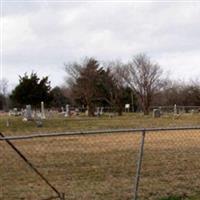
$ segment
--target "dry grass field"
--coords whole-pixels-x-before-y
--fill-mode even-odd
[[[152,115],[146,116],[142,114],[137,113],[131,114],[123,113],[125,115],[111,118],[106,115],[99,117],[90,118],[85,116],[80,116],[69,118],[64,118],[63,115],[58,115],[52,116],[43,122],[44,126],[39,129],[34,121],[30,122],[23,122],[21,117],[10,117],[6,115],[0,115],[0,131],[8,135],[26,135],[31,133],[42,132],[57,132],[79,130],[92,130],[112,128],[128,128],[161,127],[188,126],[195,126],[200,124],[200,114],[185,114],[178,118],[174,119],[173,114],[167,114],[159,118],[153,118]],[[9,120],[10,127],[6,127],[7,120]]]
[[[64,192],[67,200],[75,200],[79,199],[88,200],[128,200],[133,199],[133,187],[141,135],[140,133],[119,133],[117,134],[110,134],[41,138],[13,142],[23,153],[50,181],[60,192]],[[200,200],[200,131],[167,131],[165,132],[146,133],[144,155],[139,193],[139,200]],[[185,116],[181,119],[173,120],[170,116],[156,120],[150,117],[134,116],[127,115],[122,117],[117,117],[112,119],[104,117],[102,118],[89,120],[88,118],[78,119],[52,119],[44,122],[44,127],[40,128],[35,127],[34,122],[23,123],[20,118],[12,118],[9,129],[5,126],[6,117],[0,119],[1,131],[7,135],[23,135],[35,132],[53,132],[76,130],[104,128],[141,127],[152,127],[174,125],[197,125],[200,121],[199,115],[192,116]],[[0,172],[1,176],[0,183],[1,188],[0,195],[0,200],[43,200],[56,195],[24,162],[4,141],[0,141]]]

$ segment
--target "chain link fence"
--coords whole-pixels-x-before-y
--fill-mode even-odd
[[[67,200],[75,200],[79,199],[88,200],[137,200],[161,200],[174,197],[179,197],[187,199],[195,197],[200,198],[200,127],[148,129],[124,129],[97,131],[61,133],[43,134],[24,136],[14,136],[6,137],[2,134],[0,137],[0,172],[1,176],[0,183],[0,199],[5,200],[46,200],[50,199]]]

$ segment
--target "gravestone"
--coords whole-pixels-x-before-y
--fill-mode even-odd
[[[31,105],[26,105],[26,107],[24,115],[23,121],[31,121],[32,119],[32,114]]]
[[[88,110],[85,111],[85,116],[88,116],[89,114]]]
[[[14,109],[9,111],[9,116],[20,116],[21,115],[21,111],[20,113],[17,108],[12,108]]]
[[[64,110],[63,106],[62,108],[61,106],[61,113],[65,113]]]
[[[159,118],[161,115],[160,109],[153,109],[153,118]]]
[[[79,108],[76,108],[75,111],[77,117],[79,114]]]
[[[100,115],[103,115],[103,109],[105,108],[101,107],[100,110]]]
[[[69,113],[70,115],[69,110],[69,105],[67,103],[66,108],[65,115],[63,116],[68,117],[69,117]]]
[[[177,108],[177,107],[176,103],[174,106],[174,115],[180,114],[179,113],[179,112]]]
[[[34,119],[36,115],[36,111],[34,111],[36,110],[32,111],[32,119]]]
[[[178,109],[175,103],[174,108],[174,115],[173,119],[179,119],[180,118],[182,114],[180,114]]]
[[[43,127],[42,117],[42,113],[36,113],[35,118],[35,120],[37,127]]]
[[[47,118],[53,118],[55,111],[54,112],[51,108],[49,111],[48,109]]]
[[[42,100],[41,105],[41,119],[46,119],[44,107],[44,102]]]
[[[17,108],[14,108],[13,110],[13,114],[14,116],[18,116],[18,112]]]
[[[97,107],[96,110],[95,114],[94,112],[95,116],[99,117],[100,115],[100,107]]]

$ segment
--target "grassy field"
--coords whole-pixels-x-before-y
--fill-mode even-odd
[[[25,135],[30,133],[43,132],[56,132],[78,130],[91,130],[113,128],[132,128],[155,127],[163,127],[186,126],[195,126],[200,124],[200,114],[187,114],[183,115],[178,118],[174,119],[173,115],[165,115],[160,118],[154,118],[150,115],[145,117],[143,114],[124,114],[123,116],[110,118],[106,115],[98,118],[89,118],[84,116],[68,118],[65,118],[62,116],[57,115],[46,120],[43,123],[44,127],[40,128],[39,129],[34,121],[27,122],[23,122],[21,117],[9,117],[5,115],[0,116],[0,131],[8,135]],[[10,127],[6,127],[7,120],[9,119]]]
[[[83,136],[76,136],[36,139],[21,141],[15,141],[14,143],[29,159],[50,181],[60,192],[65,192],[67,200],[75,200],[79,199],[88,200],[130,200],[133,196],[133,186],[139,147],[140,143],[140,134],[122,133],[117,134],[110,134]],[[167,132],[148,133],[145,140],[145,147],[139,194],[140,200],[200,200],[200,131],[173,131]],[[200,119],[200,115],[185,115],[176,120],[171,116],[167,116],[157,119],[150,117],[145,117],[139,114],[110,118],[105,116],[101,118],[89,118],[85,117],[64,119],[60,117],[46,120],[42,128],[37,128],[34,122],[22,122],[21,118],[15,117],[10,118],[10,127],[6,127],[7,115],[0,118],[0,130],[6,135],[23,135],[30,134],[34,132],[54,132],[75,130],[117,128],[152,127],[199,125]],[[1,157],[0,162],[0,172],[1,176],[0,183],[1,188],[0,195],[0,200],[37,200],[45,199],[56,195],[47,186],[18,156],[6,143],[1,141],[0,144]]]

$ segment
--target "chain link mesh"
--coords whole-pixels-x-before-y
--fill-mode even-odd
[[[12,142],[23,154],[48,180],[59,192],[65,193],[65,199],[73,200],[77,199],[90,200],[101,200],[105,199],[112,200],[128,200],[133,199],[134,182],[141,144],[142,132],[132,133],[125,133],[114,133],[87,135],[63,136],[36,138],[21,140],[12,140]],[[182,197],[187,198],[199,195],[200,191],[200,130],[191,130],[179,131],[175,130],[173,131],[164,131],[146,132],[140,179],[138,198],[140,200],[159,200],[171,197]],[[0,200],[39,200],[55,198],[57,197],[55,193],[19,156],[5,141],[0,140],[0,172],[1,176],[0,183],[1,188],[0,195]]]
[[[26,140],[11,141],[51,183],[60,191],[65,193],[66,198],[71,200],[80,199],[88,200],[89,199],[132,199],[133,184],[135,172],[138,147],[140,140],[140,134],[123,133],[119,134],[87,135],[81,136],[51,137]],[[1,184],[3,188],[2,199],[10,200],[27,199],[32,200],[39,199],[43,199],[55,196],[55,194],[49,188],[27,165],[4,141],[1,141],[1,146],[3,154],[3,160],[1,172],[3,176],[1,180]]]
[[[189,199],[194,196],[199,195],[200,189],[200,131],[195,130],[189,130],[185,131],[173,131],[155,132],[147,133],[145,139],[144,151],[143,164],[142,166],[139,193],[139,199],[144,200],[149,199],[149,200],[172,199]]]

